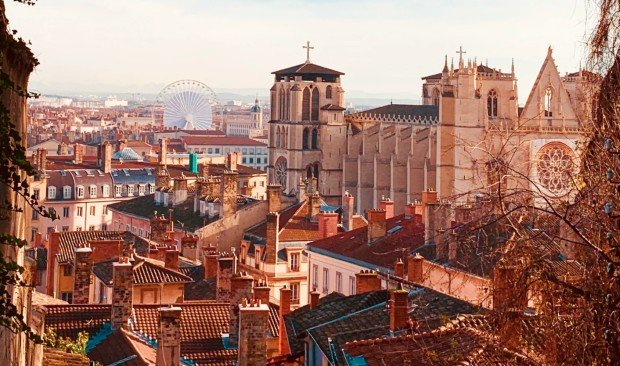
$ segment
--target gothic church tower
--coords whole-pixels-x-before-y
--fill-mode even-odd
[[[346,124],[344,118],[344,92],[340,85],[340,78],[343,73],[311,63],[309,57],[310,48],[308,44],[308,57],[305,63],[273,72],[275,76],[274,84],[271,90],[271,120],[269,124],[269,180],[280,184],[285,194],[297,192],[300,182],[306,179],[317,178],[319,193],[327,203],[340,205],[342,185],[342,158],[346,142]]]

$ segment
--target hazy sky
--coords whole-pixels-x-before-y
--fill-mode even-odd
[[[366,0],[260,0],[252,1],[168,0],[39,0],[34,8],[7,0],[7,11],[11,26],[32,43],[32,48],[41,63],[31,78],[32,84],[43,92],[75,91],[156,92],[161,86],[179,79],[197,79],[216,89],[259,88],[267,94],[272,82],[272,71],[303,62],[306,56],[302,46],[309,39],[315,47],[311,55],[312,62],[346,73],[342,80],[347,95],[359,95],[363,92],[398,98],[419,99],[421,77],[441,70],[445,54],[456,59],[456,51],[461,44],[467,52],[466,56],[488,61],[489,66],[509,70],[511,58],[515,59],[521,104],[526,97],[550,45],[554,48],[554,56],[561,73],[576,70],[584,54],[584,38],[587,34],[586,19],[589,14],[585,0],[428,0],[418,1]]]

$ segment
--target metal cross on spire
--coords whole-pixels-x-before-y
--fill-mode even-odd
[[[308,40],[305,46],[302,46],[302,48],[305,48],[307,52],[307,58],[306,62],[309,63],[310,61],[310,50],[315,48],[312,46],[310,46],[310,42]]]
[[[463,64],[463,54],[467,52],[463,50],[462,46],[460,46],[458,51],[455,52],[459,54],[459,66],[462,67],[461,65]]]

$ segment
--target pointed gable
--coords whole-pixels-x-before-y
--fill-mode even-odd
[[[550,46],[548,52],[524,107],[520,114],[521,121],[538,120],[542,118],[551,118],[555,119],[560,118],[577,120],[577,116],[570,102],[570,97],[565,88],[552,56],[552,50]],[[552,91],[551,108],[553,113],[551,117],[546,117],[544,110],[544,99],[546,91],[550,87]]]

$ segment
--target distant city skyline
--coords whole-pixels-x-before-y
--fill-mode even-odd
[[[307,54],[302,47],[308,39],[314,48],[310,56],[312,62],[344,72],[343,85],[348,97],[364,97],[420,100],[421,77],[441,71],[446,54],[458,64],[457,50],[462,46],[466,52],[464,56],[505,71],[509,70],[513,57],[519,84],[519,103],[523,104],[544,59],[548,45],[554,49],[554,57],[561,73],[576,71],[584,57],[588,10],[582,1],[507,1],[489,2],[478,0],[468,2],[444,1],[433,3],[418,1],[279,1],[209,1],[189,0],[181,2],[140,0],[131,2],[90,0],[77,2],[61,0],[52,2],[39,2],[33,7],[7,1],[7,13],[11,27],[19,31],[18,35],[32,42],[33,52],[41,63],[31,77],[31,87],[45,93],[157,93],[164,85],[179,79],[196,79],[218,90],[251,90],[265,96],[273,81],[271,71],[304,62]]]

